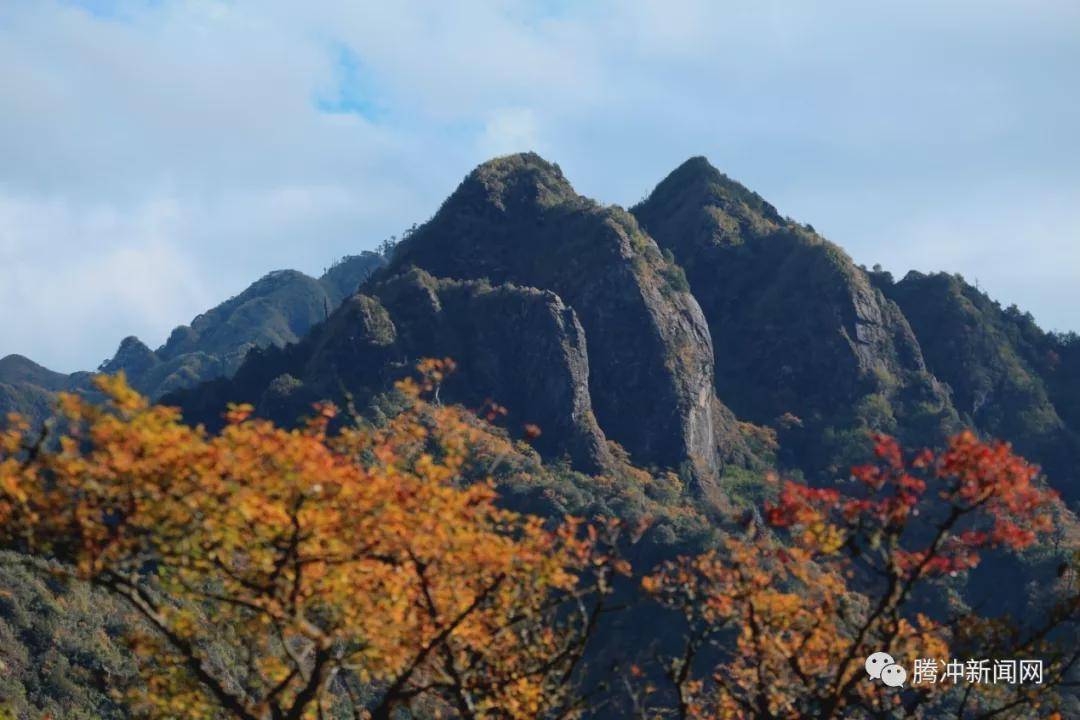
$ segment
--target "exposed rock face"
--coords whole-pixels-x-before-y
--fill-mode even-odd
[[[842,429],[863,426],[891,431],[935,431],[954,420],[946,392],[927,370],[916,338],[900,311],[841,250],[806,227],[784,219],[760,197],[722,175],[702,158],[694,158],[670,174],[634,212],[642,226],[680,262],[708,320],[715,349],[717,395],[740,416],[759,423],[768,423],[789,412],[809,427]]]
[[[717,441],[731,455],[740,451],[740,442],[732,422],[719,424],[714,416],[713,361],[709,328],[696,301],[687,291],[678,268],[668,262],[630,214],[617,208],[605,207],[578,195],[555,166],[530,153],[492,160],[471,173],[431,220],[397,248],[390,270],[418,266],[438,277],[477,279],[521,284],[552,291],[575,312],[588,339],[589,388],[596,417],[607,436],[623,445],[637,462],[675,468],[689,460],[700,477],[715,476],[721,463]]]
[[[605,439],[593,413],[589,389],[589,365],[585,334],[575,312],[552,292],[506,284],[489,289],[484,283],[438,280],[416,269],[376,287],[376,294],[397,322],[399,346],[408,350],[408,357],[440,356],[458,359],[460,370],[449,378],[447,390],[454,397],[469,399],[475,407],[490,397],[509,410],[511,428],[520,428],[525,422],[539,426],[543,432],[536,442],[537,449],[550,458],[567,453],[576,466],[595,472],[612,465]],[[425,302],[416,302],[417,295],[423,295]]]
[[[353,299],[283,361],[273,353],[259,355],[237,374],[237,384],[253,380],[246,399],[260,399],[270,383],[284,373],[304,387],[300,393],[292,380],[278,384],[304,399],[345,388],[356,397],[370,397],[398,376],[424,355],[452,356],[460,366],[447,388],[457,399],[483,400],[482,393],[542,429],[540,450],[549,457],[567,453],[581,469],[611,466],[605,438],[619,442],[637,463],[687,471],[698,483],[716,479],[725,461],[751,462],[752,457],[734,415],[715,397],[710,329],[679,268],[663,254],[630,214],[618,208],[602,206],[577,194],[557,167],[530,153],[492,160],[471,173],[434,216],[397,247],[392,262],[362,287],[363,299]],[[206,399],[184,398],[185,407],[211,409]]]
[[[510,411],[506,422],[513,433],[530,422],[543,430],[535,445],[549,459],[566,454],[575,466],[596,473],[613,465],[606,442],[591,409],[586,338],[576,314],[552,292],[506,284],[493,287],[486,282],[437,279],[419,269],[414,269],[367,286],[364,294],[355,295],[301,343],[281,351],[259,352],[241,368],[232,382],[205,386],[166,400],[178,400],[189,418],[210,422],[226,401],[254,401],[261,413],[290,424],[310,408],[310,402],[347,393],[360,405],[392,387],[393,381],[411,373],[416,360],[425,357],[451,357],[458,361],[459,371],[450,376],[439,396],[477,409],[493,398]]]

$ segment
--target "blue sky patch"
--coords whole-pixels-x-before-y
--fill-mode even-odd
[[[385,109],[377,100],[376,82],[372,74],[361,61],[359,55],[348,46],[338,46],[334,52],[335,58],[331,86],[327,92],[318,94],[315,100],[316,107],[320,112],[334,114],[357,114],[370,122],[378,122],[385,114]]]

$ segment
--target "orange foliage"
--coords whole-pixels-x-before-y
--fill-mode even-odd
[[[933,619],[918,609],[927,607],[927,587],[943,576],[953,576],[978,566],[981,552],[994,548],[1021,549],[1046,536],[1060,507],[1055,494],[1038,484],[1037,470],[1001,443],[983,443],[969,432],[953,437],[940,455],[925,450],[908,461],[893,438],[876,438],[877,463],[852,470],[861,489],[853,494],[786,481],[776,502],[766,505],[765,519],[777,532],[753,528],[746,538],[729,538],[721,551],[673,562],[643,580],[645,591],[686,618],[684,652],[668,660],[665,670],[677,694],[680,718],[908,717],[941,713],[945,685],[925,685],[903,695],[867,678],[862,663],[872,652],[884,651],[910,665],[913,658],[949,658],[949,642],[959,639],[985,653],[977,657],[1056,657],[1046,687],[1052,686],[1077,659],[1076,653],[1054,655],[1046,640],[1054,629],[1077,621],[1080,601],[1075,588],[1027,636],[1017,627],[1007,634],[972,616]],[[995,702],[1012,717],[1039,706],[1040,693],[988,686],[965,695],[963,702],[991,713]]]
[[[252,417],[251,406],[232,406],[220,436],[182,424],[178,410],[150,405],[118,377],[97,380],[109,403],[96,407],[75,396],[62,396],[59,437],[33,441],[28,426],[16,422],[0,435],[0,546],[52,562],[41,567],[106,588],[127,600],[143,619],[130,639],[142,658],[147,682],[131,700],[134,708],[155,717],[315,718],[337,713],[387,720],[403,707],[425,717],[515,718],[570,717],[580,709],[571,683],[615,575],[631,571],[611,550],[617,525],[583,527],[571,518],[558,525],[498,508],[492,485],[462,479],[512,446],[460,408],[423,401],[453,368],[450,361],[425,360],[418,380],[398,384],[406,408],[379,428],[357,425],[329,434],[337,409],[322,404],[305,427],[289,431]],[[944,451],[907,456],[891,437],[876,438],[877,463],[853,469],[851,491],[786,482],[764,514],[770,528],[755,525],[712,552],[671,562],[640,581],[647,595],[683,616],[684,644],[662,664],[672,689],[654,713],[656,673],[630,664],[627,684],[639,717],[753,718],[938,716],[952,687],[931,685],[897,691],[866,679],[862,660],[878,650],[902,659],[949,657],[951,647],[976,648],[985,657],[1051,657],[1043,688],[988,688],[969,693],[949,713],[961,718],[968,703],[985,715],[1056,712],[1045,693],[1080,656],[1054,652],[1053,631],[1079,617],[1080,597],[1073,588],[1030,630],[966,613],[939,613],[942,582],[974,569],[994,549],[1022,550],[1047,537],[1061,508],[1034,468],[1001,443],[985,443],[966,432],[952,439]],[[671,640],[672,627],[659,624],[660,641]],[[506,412],[494,403],[485,412],[492,420]]]
[[[480,431],[458,408],[429,405],[420,398],[451,368],[444,361],[425,361],[421,380],[398,384],[409,407],[382,428],[352,427],[328,435],[335,408],[322,405],[304,428],[289,431],[251,417],[251,406],[231,406],[226,427],[217,437],[183,424],[176,409],[150,405],[118,377],[97,379],[110,402],[101,408],[69,394],[61,400],[64,433],[53,443],[28,443],[28,428],[17,424],[0,436],[0,543],[60,563],[68,575],[109,589],[129,601],[145,621],[132,641],[145,660],[147,686],[134,701],[147,714],[162,717],[306,718],[320,716],[328,704],[351,699],[356,716],[390,717],[397,706],[474,717],[535,718],[568,702],[568,685],[599,598],[606,590],[607,561],[594,532],[583,533],[572,519],[551,530],[539,519],[499,509],[491,485],[460,483],[460,472]],[[557,612],[569,600],[575,612]]]

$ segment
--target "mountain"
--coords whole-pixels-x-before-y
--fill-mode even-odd
[[[928,372],[918,339],[901,311],[840,248],[824,239],[811,228],[781,217],[775,208],[698,157],[690,159],[665,178],[646,199],[632,210],[641,224],[686,272],[687,280],[707,319],[715,347],[717,394],[742,418],[781,429],[781,444],[791,465],[836,473],[851,461],[845,446],[862,445],[866,428],[896,433],[909,442],[927,442],[959,424],[945,388]]]
[[[175,390],[217,377],[233,375],[251,348],[285,345],[296,342],[358,288],[363,279],[384,263],[380,255],[369,252],[344,258],[317,279],[294,270],[274,271],[259,279],[241,293],[195,318],[190,324],[175,328],[164,345],[153,352],[136,338],[125,338],[113,359],[102,365],[100,370],[107,373],[125,371],[133,387],[154,398]]]
[[[124,371],[132,386],[152,398],[208,380],[233,374],[251,349],[295,343],[359,287],[362,281],[385,262],[378,253],[366,252],[359,255],[342,258],[317,279],[293,270],[275,271],[258,280],[241,293],[193,319],[191,323],[174,329],[163,347],[152,350],[136,337],[125,338],[112,358],[97,369],[108,374]],[[82,372],[66,375],[48,370],[21,356],[11,355],[0,360],[0,415],[15,411],[34,419],[43,419],[50,412],[53,393],[61,391],[91,392],[90,373]]]
[[[1070,500],[1080,497],[1080,417],[1076,401],[1080,387],[1080,345],[1075,338],[1061,338],[1041,331],[1030,317],[1013,307],[1005,309],[958,276],[943,273],[929,274],[911,272],[897,283],[886,273],[875,273],[876,284],[898,304],[916,332],[932,373],[950,386],[953,400],[965,423],[993,436],[1010,439],[1021,453],[1038,460]]]
[[[630,212],[578,195],[558,166],[528,152],[488,161],[469,173],[428,222],[412,231],[389,254],[348,257],[317,279],[290,270],[268,274],[241,293],[176,329],[157,351],[130,336],[101,370],[126,373],[138,390],[182,409],[186,421],[220,429],[227,402],[250,402],[257,414],[289,426],[311,411],[312,403],[329,398],[373,421],[394,410],[393,386],[423,358],[454,358],[458,367],[439,387],[436,402],[458,402],[494,418],[519,441],[496,459],[482,457],[474,474],[494,479],[507,506],[539,514],[614,517],[650,529],[629,548],[635,568],[711,546],[726,533],[756,532],[753,510],[776,486],[764,480],[768,469],[822,483],[847,480],[848,467],[866,457],[869,431],[892,432],[909,445],[938,445],[945,435],[965,426],[1013,442],[1073,504],[1080,498],[1080,336],[1046,333],[1017,308],[1004,308],[957,275],[910,273],[897,283],[887,272],[866,270],[812,228],[782,216],[771,204],[697,157],[678,167]],[[57,717],[125,717],[104,687],[131,681],[132,661],[117,641],[123,610],[95,595],[30,582],[21,568],[0,569],[0,586],[19,590],[0,597],[0,692],[16,698],[13,708],[45,708]],[[88,392],[90,374],[56,374],[18,355],[0,359],[0,408],[44,418],[57,391]],[[966,586],[977,596],[1011,608],[1054,575],[1057,559],[1040,548],[1023,558],[985,566]],[[651,643],[670,617],[632,611],[602,622],[592,667],[610,667]]]
[[[955,276],[912,273],[897,283],[886,272],[868,271],[812,228],[782,216],[770,203],[697,157],[678,166],[631,212],[578,195],[557,165],[527,153],[493,159],[470,172],[429,221],[408,234],[387,259],[372,253],[345,259],[317,280],[293,271],[272,272],[236,296],[174,331],[156,351],[128,337],[102,371],[125,371],[138,390],[180,405],[189,419],[218,427],[225,403],[244,400],[278,422],[293,423],[318,399],[350,400],[361,410],[378,403],[421,357],[453,357],[460,368],[442,387],[445,399],[481,408],[493,401],[508,409],[507,428],[523,438],[534,425],[542,430],[534,445],[549,462],[565,459],[578,471],[603,474],[623,462],[675,472],[696,489],[730,493],[741,472],[771,466],[828,482],[865,457],[868,431],[892,432],[908,445],[933,444],[964,425],[1009,440],[1043,467],[1068,499],[1080,495],[1080,340],[1044,332],[1018,310],[1005,309]],[[85,390],[88,375],[60,376],[14,355],[0,363],[0,408],[42,416],[56,390]]]
[[[673,470],[699,489],[728,488],[742,470],[778,463],[782,469],[828,482],[865,457],[868,431],[895,433],[908,445],[933,444],[964,426],[1013,440],[1056,477],[1051,478],[1073,498],[1076,420],[1080,413],[1080,348],[1032,327],[1021,327],[986,298],[978,315],[994,333],[965,333],[956,291],[940,292],[909,279],[896,284],[864,268],[807,225],[783,217],[771,204],[697,157],[684,162],[630,212],[579,196],[556,165],[527,152],[486,162],[469,174],[432,217],[399,244],[388,263],[362,284],[360,292],[296,345],[253,353],[233,377],[167,396],[193,421],[218,424],[226,401],[246,401],[279,422],[295,422],[317,398],[349,398],[362,407],[377,400],[423,356],[453,356],[461,369],[444,389],[446,398],[478,408],[491,399],[509,408],[511,431],[538,424],[544,433],[536,444],[548,461],[565,457],[578,469],[593,473],[611,467],[613,453],[640,466]],[[1013,384],[986,396],[975,358]],[[973,412],[976,394],[984,405]]]
[[[490,396],[544,430],[541,446],[549,457],[567,456],[581,469],[597,470],[609,464],[607,440],[622,446],[637,465],[680,468],[693,483],[713,483],[726,465],[754,463],[753,454],[733,413],[715,397],[713,348],[707,323],[681,272],[625,210],[601,205],[577,194],[557,166],[531,153],[490,160],[468,175],[433,218],[397,246],[390,263],[361,287],[361,298],[350,301],[297,348],[255,356],[239,371],[235,381],[175,396],[192,418],[211,423],[225,400],[244,400],[268,407],[267,391],[296,379],[309,399],[336,386],[370,397],[422,355],[450,355],[460,362],[461,374],[447,389],[453,399],[469,403]],[[275,419],[294,422],[295,415],[283,414]]]
[[[714,476],[722,464],[745,452],[732,413],[713,396],[713,345],[700,307],[685,285],[681,271],[667,259],[631,215],[617,207],[605,207],[576,193],[558,167],[532,153],[496,159],[474,170],[444,204],[435,217],[398,246],[387,273],[415,265],[436,276],[525,285],[553,292],[577,313],[586,337],[590,371],[588,388],[596,418],[606,435],[623,446],[637,463],[672,467],[690,460],[696,474]]]
[[[0,420],[10,413],[17,413],[27,418],[42,419],[50,413],[55,392],[77,389],[89,381],[89,373],[77,373],[70,375],[54,372],[23,356],[15,354],[0,358]]]

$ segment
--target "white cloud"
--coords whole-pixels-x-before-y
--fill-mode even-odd
[[[860,257],[870,263],[879,261],[891,268],[959,273],[1004,305],[1016,304],[1024,310],[1038,309],[1040,319],[1048,330],[1080,329],[1080,294],[1077,290],[1080,264],[1080,215],[1077,211],[1078,188],[1046,188],[1042,195],[1016,196],[1017,188],[1006,186],[983,187],[972,197],[963,197],[956,206],[921,214],[891,229],[880,238],[880,252],[876,261]]]
[[[0,307],[5,308],[4,335],[12,350],[30,347],[63,369],[91,368],[114,351],[120,339],[113,326],[152,339],[179,317],[188,317],[215,297],[200,280],[199,268],[171,240],[176,234],[175,225],[180,219],[177,206],[164,202],[120,210],[107,206],[75,207],[66,202],[0,199],[0,232],[4,272],[0,288]]]
[[[178,0],[174,2],[18,0],[0,5],[0,262],[0,355],[18,351],[63,370],[91,366],[130,332],[159,343],[169,329],[275,267],[318,271],[336,256],[366,248],[430,214],[466,171],[492,154],[532,148],[558,162],[582,191],[609,202],[632,203],[689,154],[707,154],[719,167],[846,246],[859,261],[962,271],[1023,302],[1052,327],[1080,326],[1064,307],[1079,307],[1080,156],[1080,96],[1072,87],[1072,71],[1080,62],[1080,6],[1065,1],[960,3],[719,3],[701,0],[577,3],[398,2],[390,3]],[[334,113],[320,112],[319,99],[338,98]],[[1019,288],[1021,274],[1041,280],[1028,292]],[[358,66],[342,73],[342,51]]]
[[[543,152],[545,148],[540,139],[537,120],[533,111],[527,108],[510,108],[493,111],[486,122],[478,145],[485,154],[495,156],[530,150]]]

